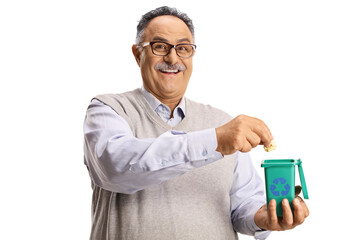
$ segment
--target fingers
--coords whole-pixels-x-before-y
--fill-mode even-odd
[[[242,144],[239,145],[238,150],[241,152],[245,153],[251,151],[253,147],[248,141],[243,141]]]
[[[273,139],[274,139],[268,127],[262,120],[255,118],[253,118],[253,120],[254,124],[250,127],[252,127],[251,130],[258,135],[261,140],[260,143],[267,147],[270,147],[270,144]]]
[[[297,199],[296,202],[300,202],[300,204],[304,211],[304,214],[305,218],[309,216],[309,210],[306,204],[302,198],[298,196],[301,192],[302,188],[301,186],[295,186],[295,199],[293,200],[294,202],[296,198]],[[295,210],[295,206],[293,202],[294,208]]]
[[[293,202],[294,210],[294,227],[303,223],[304,222],[306,217],[305,210],[300,201],[299,198],[294,198]]]
[[[267,130],[267,134],[268,134],[270,139],[269,140],[270,143],[274,138],[272,135],[271,131],[270,130],[266,124],[264,123],[266,130]],[[267,145],[266,145],[267,147],[269,146]]]
[[[305,202],[301,197],[297,197],[297,198],[300,202],[301,206],[304,210],[305,218],[309,216],[309,210]]]
[[[278,219],[276,211],[276,202],[273,198],[269,203],[268,208],[268,216],[269,230],[277,230],[278,228]]]
[[[271,141],[273,138],[269,129],[264,122],[256,118],[251,117],[244,115],[240,115],[235,118],[229,122],[215,129],[217,138],[218,146],[216,150],[220,152],[224,155],[231,154],[238,150],[242,152],[247,152],[260,144],[264,144],[266,146],[270,146]]]
[[[283,217],[281,221],[281,225],[282,229],[290,229],[294,227],[293,225],[294,221],[292,212],[288,199],[283,199],[282,201]]]
[[[309,215],[309,211],[304,201],[299,197],[294,198],[292,203],[294,207],[294,214],[292,211],[288,199],[283,199],[281,203],[282,204],[283,216],[278,218],[276,211],[276,202],[273,198],[269,203],[268,207],[267,220],[268,224],[266,229],[270,230],[274,230],[281,231],[291,229],[296,227],[304,222],[306,217]]]
[[[269,147],[271,142],[273,139],[273,137],[269,129],[265,123],[262,120],[244,115],[240,115],[237,117],[238,123],[239,125],[246,126],[248,130],[243,132],[248,143],[253,148],[259,145],[260,144],[262,144]]]
[[[253,148],[254,148],[260,144],[261,140],[259,136],[253,132],[250,132],[246,137],[246,138],[248,142],[251,146]]]

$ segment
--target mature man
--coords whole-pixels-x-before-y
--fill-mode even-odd
[[[233,119],[227,114],[210,106],[197,103],[184,97],[185,92],[192,72],[192,58],[195,53],[194,36],[194,27],[187,15],[168,7],[160,7],[143,15],[138,25],[136,42],[131,49],[140,68],[144,87],[126,93],[100,95],[95,97],[88,108],[84,125],[85,139],[84,149],[85,161],[91,177],[93,190],[91,239],[148,239],[159,240],[163,239],[204,240],[238,239],[236,231],[263,239],[269,235],[269,230],[281,230],[290,229],[302,223],[309,213],[305,203],[298,197],[294,199],[294,214],[292,214],[288,201],[283,201],[284,216],[280,219],[276,215],[276,203],[272,201],[267,212],[262,182],[254,168],[247,152],[261,144],[268,147],[273,137],[269,129],[261,120],[244,115],[240,115]]]

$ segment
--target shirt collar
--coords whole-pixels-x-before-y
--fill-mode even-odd
[[[166,107],[167,108],[169,107],[162,103],[155,97],[142,86],[141,89],[142,92],[145,98],[153,110],[156,111],[157,108],[161,105]],[[175,108],[174,113],[179,110],[176,110],[178,107],[182,112],[185,117],[186,112],[185,103],[185,98],[183,97],[177,107]]]

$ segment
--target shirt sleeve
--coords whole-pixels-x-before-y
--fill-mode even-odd
[[[254,221],[254,215],[266,202],[263,180],[261,179],[253,165],[249,154],[245,153],[237,152],[236,165],[234,172],[234,181],[230,192],[231,206],[231,216],[234,229],[243,234],[254,236],[255,239],[266,239],[269,235],[271,231],[264,231],[257,226]]]
[[[205,165],[220,159],[223,157],[220,153],[216,151],[217,145],[216,133],[214,128],[188,133],[177,131],[168,131],[156,138],[151,138],[139,139],[134,136],[127,122],[112,109],[108,106],[97,100],[93,100],[89,106],[86,115],[84,123],[84,143],[85,163],[89,170],[90,175],[96,185],[110,191],[130,194],[165,181],[183,174],[191,169]]]

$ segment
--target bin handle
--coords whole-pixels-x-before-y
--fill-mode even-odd
[[[303,192],[303,195],[305,199],[309,199],[308,194],[305,178],[302,166],[302,162],[301,159],[298,159],[296,165],[298,165],[298,168],[300,179]]]

